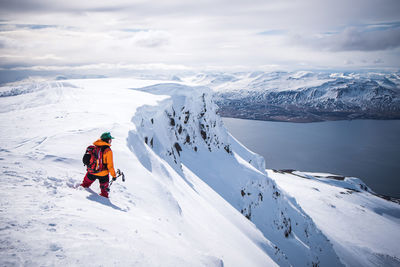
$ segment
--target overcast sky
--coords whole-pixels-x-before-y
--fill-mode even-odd
[[[130,0],[98,1],[70,0],[66,1],[46,0],[0,0],[0,68],[17,70],[44,69],[54,70],[75,69],[158,69],[191,70],[195,69],[243,70],[360,69],[368,68],[381,69],[400,68],[400,0],[245,0],[148,0]]]

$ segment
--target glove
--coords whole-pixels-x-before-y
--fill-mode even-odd
[[[114,177],[113,176],[112,181],[114,181],[118,178],[116,177]]]

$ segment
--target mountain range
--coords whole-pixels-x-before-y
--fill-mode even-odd
[[[400,76],[398,72],[387,73],[383,72],[322,72],[298,71],[296,72],[251,72],[229,73],[203,73],[188,77],[183,80],[196,84],[207,86],[213,89],[217,103],[220,108],[218,113],[222,116],[249,119],[280,121],[307,122],[330,120],[357,119],[400,119]]]

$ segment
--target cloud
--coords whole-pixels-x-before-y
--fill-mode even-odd
[[[368,25],[361,27],[348,27],[340,32],[306,35],[308,34],[301,35],[297,34],[291,37],[289,42],[301,44],[315,49],[319,49],[325,51],[331,51],[335,52],[342,51],[380,51],[394,49],[400,47],[400,27],[387,27],[375,28],[373,31]]]
[[[386,23],[379,23],[367,25],[366,28],[367,31],[376,31],[381,30],[392,29],[399,28],[400,26],[400,22],[388,22]]]
[[[167,32],[163,31],[156,31],[148,30],[146,31],[139,31],[135,33],[132,39],[134,43],[142,47],[146,47],[151,48],[160,47],[168,44],[169,42],[170,36]]]
[[[5,36],[1,36],[0,34],[0,49],[4,50],[5,49],[13,49],[18,51],[22,48],[22,44],[19,41],[12,38],[7,37]]]
[[[183,65],[177,65],[160,63],[140,64],[120,64],[98,63],[100,64],[95,64],[75,65],[77,66],[69,65],[58,66],[50,65],[40,65],[12,67],[0,67],[0,70],[17,71],[72,71],[95,70],[173,70],[186,71],[192,69],[188,67]]]
[[[276,1],[254,0],[250,1],[236,0],[209,0],[195,1],[173,0],[115,0],[111,2],[107,0],[88,1],[76,0],[63,1],[43,0],[0,0],[0,54],[5,62],[0,62],[0,65],[43,66],[58,65],[95,65],[100,63],[109,64],[136,64],[163,63],[168,65],[205,66],[241,66],[254,67],[267,65],[272,66],[296,66],[343,66],[346,60],[351,59],[355,63],[351,66],[357,67],[363,58],[367,59],[370,65],[379,57],[384,61],[381,65],[400,66],[399,43],[400,13],[398,0],[352,0],[352,5],[348,5],[348,0],[308,0],[298,1],[286,0]],[[362,55],[356,57],[348,54],[358,50]]]
[[[268,30],[260,32],[257,34],[262,35],[282,35],[287,33],[287,31],[285,30]]]
[[[3,23],[1,24],[0,25],[0,32],[15,31],[20,29],[31,30],[40,30],[44,29],[55,28],[60,27],[56,25],[52,25],[34,24],[11,24]]]
[[[396,48],[400,46],[400,28],[391,29],[376,31],[361,31],[356,28],[347,28],[344,32],[332,38],[328,38],[332,41],[332,50],[337,51],[375,51],[386,50]]]

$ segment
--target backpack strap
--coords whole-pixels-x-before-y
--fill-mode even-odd
[[[107,168],[107,164],[108,163],[104,162],[104,155],[109,149],[111,152],[111,148],[108,146],[101,146],[100,148],[102,156],[102,165],[103,165],[101,170],[105,170],[109,169]]]

